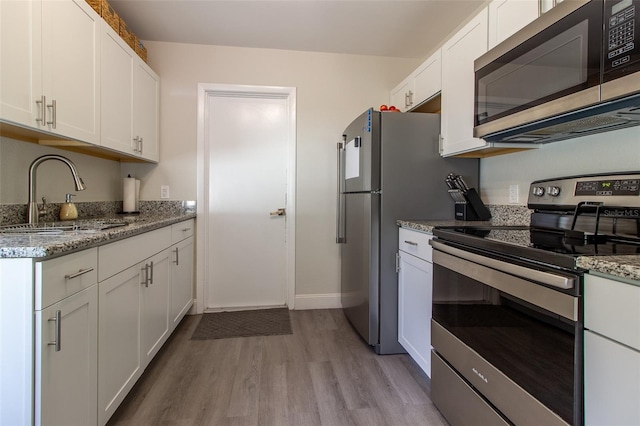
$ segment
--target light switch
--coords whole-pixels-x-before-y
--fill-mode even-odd
[[[161,188],[161,193],[160,198],[162,199],[166,199],[170,198],[169,191],[169,186],[167,185],[162,185]]]

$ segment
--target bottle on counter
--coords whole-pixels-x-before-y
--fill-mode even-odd
[[[61,220],[73,220],[77,219],[78,215],[76,206],[72,203],[72,198],[70,198],[76,194],[67,193],[66,196],[65,203],[61,205],[60,212],[60,216],[59,214]]]

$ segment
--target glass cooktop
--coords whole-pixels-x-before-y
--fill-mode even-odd
[[[455,226],[451,227],[436,227],[433,234],[442,240],[449,241],[463,245],[469,248],[494,252],[507,256],[512,256],[527,260],[536,261],[573,269],[575,261],[573,257],[582,256],[622,255],[640,254],[640,239],[617,236],[600,235],[596,237],[588,233],[567,231],[563,229],[553,230],[544,230],[521,226]]]

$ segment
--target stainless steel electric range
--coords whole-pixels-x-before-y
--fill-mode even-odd
[[[432,400],[451,424],[512,424],[579,425],[583,423],[583,275],[587,272],[575,267],[576,256],[640,254],[640,172],[560,178],[533,182],[529,191],[528,206],[532,211],[530,226],[459,226],[436,228],[432,240],[434,272],[432,334]]]

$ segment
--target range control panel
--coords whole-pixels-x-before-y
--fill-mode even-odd
[[[536,181],[531,184],[528,199],[528,208],[558,207],[571,208],[582,202],[595,203],[611,206],[620,206],[633,207],[640,206],[640,173],[621,173],[619,174],[607,174],[578,177],[570,177]]]

